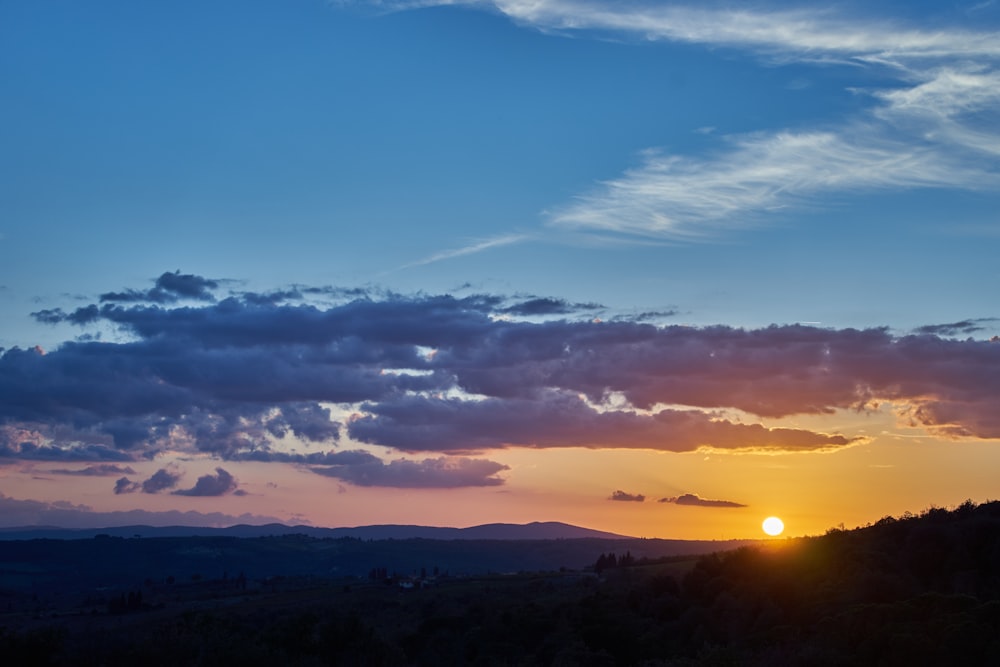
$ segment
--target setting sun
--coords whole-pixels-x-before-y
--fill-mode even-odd
[[[784,523],[780,518],[772,516],[765,519],[762,524],[762,528],[765,533],[771,536],[778,536],[784,531]]]

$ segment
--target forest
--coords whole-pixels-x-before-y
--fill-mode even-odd
[[[454,576],[432,565],[404,575],[374,564],[366,576],[332,577],[289,575],[257,580],[235,571],[221,577],[139,582],[133,588],[97,593],[71,614],[15,609],[10,601],[0,620],[0,654],[20,665],[540,665],[679,666],[712,665],[1000,665],[1000,502],[970,503],[884,519],[854,530],[832,529],[820,536],[778,540],[697,556],[652,557],[626,552],[601,552],[585,568]]]

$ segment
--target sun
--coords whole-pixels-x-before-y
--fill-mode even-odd
[[[784,531],[784,523],[780,518],[772,516],[765,519],[762,524],[763,531],[770,536],[778,536]]]

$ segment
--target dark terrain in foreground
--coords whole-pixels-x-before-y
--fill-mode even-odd
[[[815,537],[772,541],[701,556],[658,556],[625,546],[657,540],[556,540],[525,542],[524,568],[481,570],[464,576],[428,557],[442,558],[448,548],[475,558],[488,558],[505,542],[490,540],[477,552],[477,541],[320,539],[298,536],[267,538],[190,538],[189,548],[203,554],[223,553],[233,546],[209,546],[212,539],[279,545],[285,559],[294,547],[322,562],[315,546],[390,545],[409,563],[403,571],[389,564],[390,551],[379,552],[363,576],[275,571],[265,576],[234,568],[218,571],[224,559],[208,557],[199,573],[180,572],[179,561],[156,564],[137,552],[133,556],[149,570],[168,567],[125,585],[88,588],[83,577],[76,583],[8,581],[0,595],[0,653],[8,665],[463,665],[1000,665],[1000,502],[881,519],[872,526]],[[533,566],[526,555],[565,542],[590,553],[587,565],[565,562],[548,569]],[[39,543],[51,550],[87,543],[138,545],[180,538],[102,539],[0,543],[6,564],[11,546]],[[421,551],[427,542],[439,550]]]

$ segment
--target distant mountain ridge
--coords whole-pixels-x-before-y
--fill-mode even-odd
[[[0,540],[61,539],[82,539],[105,535],[115,537],[208,537],[217,536],[250,538],[299,534],[315,538],[339,538],[350,537],[372,540],[407,539],[419,538],[437,540],[490,540],[633,539],[629,536],[590,529],[559,522],[532,522],[527,524],[492,523],[463,528],[389,524],[352,527],[325,528],[301,525],[289,526],[277,523],[258,525],[241,524],[223,528],[187,526],[161,526],[135,525],[80,529],[40,526],[29,526],[10,528],[0,528]]]

